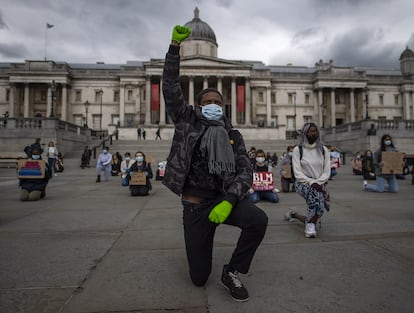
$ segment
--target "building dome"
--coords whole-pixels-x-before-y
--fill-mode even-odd
[[[191,33],[188,39],[209,41],[218,46],[216,41],[216,37],[214,32],[210,26],[199,18],[199,9],[196,7],[194,11],[194,18],[190,21],[185,24],[185,26],[190,28],[191,29]]]
[[[409,50],[408,45],[405,50],[402,53],[399,60],[410,58],[414,58],[414,53],[410,48]]]

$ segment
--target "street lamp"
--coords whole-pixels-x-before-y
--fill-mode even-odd
[[[56,98],[56,85],[55,80],[53,80],[51,86],[51,112],[49,117],[54,117],[54,105]]]
[[[100,134],[102,137],[102,104],[103,92],[102,87],[99,92],[100,94]]]
[[[293,101],[294,107],[294,123],[293,127],[295,132],[295,138],[297,138],[297,134],[296,121],[296,114],[297,116],[296,111],[296,92],[295,92],[293,93],[292,94]]]
[[[85,125],[87,129],[88,127],[88,113],[89,103],[87,100],[84,104],[86,116]]]
[[[368,95],[368,87],[366,87],[365,90],[365,100],[364,100],[366,108],[365,120],[368,120],[369,119],[368,112],[368,104],[369,100]]]

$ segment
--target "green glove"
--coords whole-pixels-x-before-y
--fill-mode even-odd
[[[230,214],[232,210],[232,205],[229,201],[223,200],[213,208],[208,217],[211,222],[219,224],[223,223],[227,218]]]
[[[191,31],[191,29],[187,27],[178,25],[176,25],[173,30],[172,35],[172,40],[176,41],[180,43],[184,40],[190,35]]]

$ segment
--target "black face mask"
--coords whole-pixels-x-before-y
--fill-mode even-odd
[[[317,141],[318,137],[317,135],[313,135],[311,136],[307,135],[306,137],[307,137],[309,144],[312,144]]]

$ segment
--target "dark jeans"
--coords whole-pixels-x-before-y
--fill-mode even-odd
[[[215,231],[218,224],[209,221],[208,216],[217,201],[213,200],[209,200],[197,204],[183,201],[183,217],[185,244],[191,279],[196,286],[202,286],[206,283],[211,272],[212,264],[212,254]],[[236,248],[233,253],[230,261],[229,266],[242,273],[247,273],[255,253],[265,234],[268,221],[268,217],[262,210],[246,199],[243,199],[234,207],[230,215],[224,223],[230,225],[238,227],[242,230]]]

